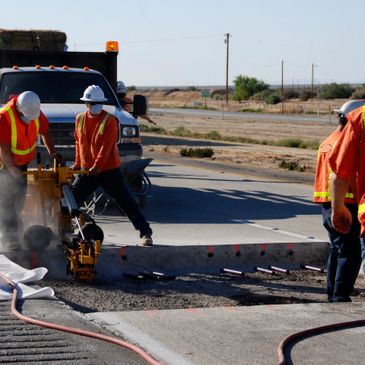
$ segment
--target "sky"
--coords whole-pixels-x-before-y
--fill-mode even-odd
[[[124,81],[127,86],[195,86],[226,85],[226,34],[230,33],[229,44],[228,81],[230,86],[238,75],[254,77],[269,84],[281,84],[283,62],[284,83],[288,85],[311,84],[313,71],[313,81],[316,85],[330,82],[345,83],[365,83],[365,49],[362,35],[364,31],[365,1],[359,0],[202,0],[91,0],[85,1],[77,0],[60,2],[19,0],[2,2],[1,9],[2,14],[1,29],[53,29],[67,33],[67,44],[70,51],[104,51],[107,39],[119,41],[118,70],[118,80]]]

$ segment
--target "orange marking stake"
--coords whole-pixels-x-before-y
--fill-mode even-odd
[[[121,247],[120,250],[120,256],[121,260],[125,261],[126,259],[127,261],[127,257],[125,253],[125,247]]]
[[[236,256],[240,256],[240,248],[238,244],[235,244],[234,247],[235,254]]]
[[[266,252],[267,244],[261,244],[261,250],[260,255],[263,256],[267,253]]]
[[[293,243],[289,243],[288,246],[288,255],[290,256],[294,254],[294,245]]]

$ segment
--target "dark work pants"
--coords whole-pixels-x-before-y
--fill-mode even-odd
[[[102,187],[107,194],[114,199],[117,204],[129,218],[136,230],[140,230],[140,236],[146,235],[151,235],[152,231],[149,225],[131,194],[123,179],[122,174],[119,168],[115,169],[109,170],[98,175],[79,175],[73,187],[73,191],[76,202],[80,208],[84,202],[97,188]]]
[[[2,235],[2,242],[5,246],[13,243],[14,244],[18,243],[20,227],[21,223],[19,213],[23,208],[26,195],[27,183],[26,176],[16,179],[5,169],[0,170],[0,228]],[[24,173],[27,169],[27,165],[18,167]]]
[[[352,224],[350,230],[347,234],[342,234],[338,232],[333,228],[331,220],[331,207],[330,203],[324,203],[322,207],[323,223],[328,232],[330,242],[329,245],[329,253],[327,265],[327,292],[329,301],[339,302],[344,301],[351,301],[350,296],[360,269],[361,261],[360,228],[360,224],[357,217],[358,206],[355,204],[346,204],[352,215]]]

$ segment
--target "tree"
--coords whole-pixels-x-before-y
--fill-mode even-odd
[[[268,85],[262,81],[256,79],[256,78],[240,75],[234,80],[234,89],[233,100],[238,100],[240,103],[242,100],[246,100],[256,93],[260,92],[269,88],[269,85]]]

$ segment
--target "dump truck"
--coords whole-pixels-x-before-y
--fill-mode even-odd
[[[108,100],[105,104],[105,110],[116,116],[119,123],[118,149],[123,162],[128,162],[142,157],[142,150],[139,126],[135,116],[146,113],[146,106],[143,102],[135,104],[133,110],[134,116],[123,110],[120,105],[116,96],[118,43],[114,41],[107,42],[105,52],[84,52],[68,51],[65,33],[58,31],[31,30],[27,31],[0,29],[0,105],[2,106],[15,96],[26,90],[35,91],[39,96],[42,103],[41,108],[50,123],[50,127],[54,137],[57,152],[61,154],[64,160],[70,164],[74,161],[75,153],[74,123],[77,114],[86,110],[84,104],[80,99],[87,86],[95,84],[100,86]],[[43,163],[52,163],[40,138],[38,144],[38,149],[41,153]]]

